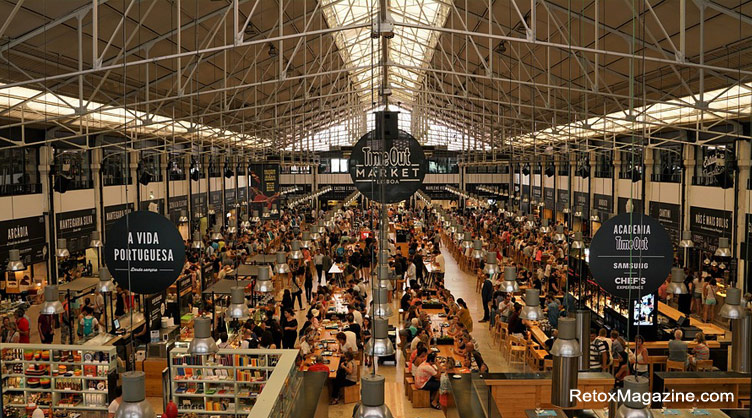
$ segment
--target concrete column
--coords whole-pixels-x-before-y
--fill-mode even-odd
[[[743,273],[746,269],[746,261],[741,249],[741,243],[747,241],[748,229],[747,231],[746,215],[749,211],[749,198],[750,194],[747,189],[747,185],[750,178],[750,170],[752,166],[752,160],[750,160],[751,150],[752,147],[748,141],[736,141],[736,150],[738,170],[737,183],[738,192],[737,205],[735,212],[736,219],[736,253],[739,261],[736,274],[737,278],[737,287],[742,288],[743,292],[747,291]]]
[[[588,184],[588,194],[589,196],[588,203],[590,207],[588,209],[588,219],[586,219],[590,227],[589,229],[591,236],[593,235],[592,230],[592,225],[589,217],[594,214],[593,204],[594,200],[594,192],[595,174],[597,167],[597,155],[595,151],[590,151],[589,163],[590,167],[590,175],[587,182]]]
[[[682,204],[683,217],[682,230],[686,230],[689,229],[689,210],[691,198],[692,186],[692,178],[694,174],[696,162],[695,155],[695,146],[690,144],[685,144],[683,152],[684,157],[683,161],[684,171],[683,169],[684,180],[684,200]]]
[[[91,173],[93,180],[94,201],[96,225],[96,230],[100,232],[102,238],[106,239],[102,233],[104,226],[104,209],[102,206],[103,201],[102,196],[103,186],[100,173],[101,171],[101,165],[103,157],[103,153],[101,148],[96,148],[91,151]],[[96,276],[98,273],[99,265],[103,264],[102,259],[97,263],[93,263],[94,273]],[[100,257],[101,253],[97,248],[93,249],[97,251],[97,256]]]
[[[228,226],[226,220],[226,213],[228,208],[225,208],[225,192],[226,188],[225,183],[225,176],[224,176],[226,164],[224,158],[220,158],[219,162],[219,166],[221,193],[220,207],[215,209],[218,215],[219,224],[223,226]]]

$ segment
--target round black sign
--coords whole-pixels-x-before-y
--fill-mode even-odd
[[[349,171],[353,182],[360,193],[375,201],[382,201],[380,186],[384,185],[384,202],[389,203],[395,203],[408,199],[419,189],[423,182],[427,169],[427,162],[421,146],[416,139],[406,132],[399,129],[398,139],[380,139],[376,137],[375,131],[371,131],[360,138],[353,149],[349,161]]]
[[[175,281],[182,271],[185,260],[185,246],[181,235],[172,222],[160,214],[148,211],[138,211],[127,214],[115,222],[107,232],[104,253],[106,263],[115,281],[122,287],[136,293],[145,294],[158,293],[166,289]]]
[[[671,240],[664,227],[654,218],[638,213],[622,213],[604,222],[593,238],[590,246],[589,265],[594,280],[605,290],[613,296],[628,299],[637,299],[642,296],[655,292],[666,279],[671,269],[673,256]]]

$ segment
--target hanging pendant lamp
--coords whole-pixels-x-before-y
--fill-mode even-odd
[[[91,237],[89,245],[90,248],[99,248],[103,247],[103,244],[101,240],[101,235],[100,231],[94,231],[91,233]]]
[[[486,255],[486,262],[483,271],[487,275],[492,276],[500,272],[499,266],[497,262],[497,255],[495,251],[489,251]]]
[[[241,224],[241,228],[245,229],[249,229],[251,226],[251,222],[250,224],[249,218],[247,214],[243,214],[241,220],[242,218]]]
[[[57,285],[51,285],[47,285],[44,289],[44,302],[41,307],[40,314],[53,315],[60,314],[64,312],[64,308],[62,304],[59,300],[59,296],[58,289]]]
[[[100,293],[109,293],[117,291],[117,287],[113,280],[108,268],[107,266],[102,266],[99,271],[99,281],[95,290]]]
[[[542,219],[541,224],[542,224],[539,230],[543,234],[547,234],[550,232],[549,221],[548,219]]]
[[[237,319],[247,318],[249,315],[249,310],[246,304],[244,289],[243,287],[233,287],[231,290],[231,302],[227,309],[229,317]]]
[[[220,229],[219,225],[215,225],[211,234],[210,239],[213,241],[220,241],[224,239],[224,237],[220,231]]]
[[[520,318],[525,319],[532,321],[537,321],[543,318],[543,313],[540,307],[540,297],[538,289],[526,289],[525,296],[525,305],[522,309],[520,314]]]
[[[726,296],[724,304],[719,311],[719,315],[723,318],[728,319],[740,319],[747,315],[745,307],[741,305],[741,298],[742,296],[741,289],[734,287],[726,287]]]
[[[202,239],[201,234],[198,230],[193,233],[193,239],[191,244],[191,248],[196,249],[201,249],[205,248],[205,245]]]
[[[667,292],[675,295],[686,294],[689,292],[684,282],[685,276],[684,269],[677,267],[673,267],[671,270],[671,281],[667,288]]]
[[[121,377],[122,381],[122,400],[115,414],[114,418],[156,418],[156,414],[150,402],[146,400],[145,391],[145,373],[140,371],[124,372]]]
[[[719,243],[717,248],[714,254],[717,257],[723,257],[725,258],[733,256],[730,247],[728,238],[719,238]]]
[[[477,239],[473,241],[473,245],[472,258],[479,260],[480,259],[484,256],[484,253],[482,249],[482,241],[478,239]]]
[[[181,210],[180,213],[180,215],[178,219],[178,223],[183,224],[188,222],[187,210]]]
[[[384,393],[385,379],[383,376],[374,374],[367,374],[361,378],[361,400],[353,413],[353,418],[394,418],[391,412],[384,402]]]
[[[574,233],[573,241],[571,245],[571,249],[574,250],[580,250],[585,248],[585,244],[584,244],[582,232],[578,231]]]
[[[305,229],[302,233],[302,239],[300,243],[302,249],[309,249],[311,245],[311,237],[310,233],[306,230]]]
[[[56,248],[55,255],[58,258],[65,258],[71,255],[67,247],[67,240],[64,238],[59,238],[61,239],[57,239],[57,244]]]
[[[557,225],[556,230],[556,232],[553,237],[553,240],[560,243],[566,240],[566,236],[564,233],[564,226],[562,225]]]
[[[512,266],[506,266],[504,269],[504,280],[501,285],[501,291],[508,293],[514,293],[519,291],[519,287],[516,279],[517,275],[516,267]]]
[[[254,291],[261,293],[270,293],[274,291],[273,282],[269,278],[269,269],[264,266],[259,266],[256,279]]]
[[[252,223],[256,223],[260,222],[259,210],[256,209],[252,211],[252,216],[251,221]]]
[[[276,261],[274,269],[276,274],[286,274],[290,272],[290,268],[287,262],[287,257],[285,252],[281,251],[276,253]]]
[[[372,338],[367,342],[364,348],[365,355],[376,357],[388,357],[395,354],[394,346],[388,337],[388,326],[387,319],[376,317],[373,318],[374,334]]]
[[[26,268],[20,257],[20,250],[16,249],[10,249],[9,252],[9,259],[8,263],[6,267],[6,271],[10,272],[14,272],[21,271],[25,270]]]
[[[193,355],[203,355],[216,354],[218,351],[218,347],[211,335],[211,322],[210,318],[202,317],[198,317],[194,319],[194,338],[189,342],[188,352]]]
[[[301,250],[301,242],[298,240],[293,240],[291,246],[291,251],[289,257],[293,260],[299,260],[303,258],[303,256]]]

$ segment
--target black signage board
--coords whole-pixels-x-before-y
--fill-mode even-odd
[[[321,188],[330,187],[331,190],[321,195],[321,201],[336,200],[343,200],[352,193],[357,190],[355,184],[320,184],[319,187]]]
[[[247,187],[239,187],[237,190],[237,200],[242,204],[244,203],[242,202],[247,202],[248,198],[247,191]]]
[[[555,209],[555,189],[553,188],[544,187],[543,192],[543,201],[546,208],[551,210]]]
[[[105,231],[108,231],[114,222],[121,218],[123,216],[134,211],[134,203],[128,203],[126,204],[113,205],[104,207],[105,223]]]
[[[617,201],[617,213],[624,213],[628,212],[627,209],[627,203],[631,198],[619,197]],[[631,199],[633,206],[633,212],[638,213],[644,213],[644,206],[642,200],[638,199]]]
[[[165,214],[164,207],[164,201],[163,197],[158,199],[153,199],[140,202],[139,210],[144,211],[149,211],[154,212],[160,214]]]
[[[598,213],[601,219],[601,222],[611,217],[613,213],[613,197],[609,195],[597,194],[593,194],[593,210]]]
[[[188,197],[185,195],[181,196],[171,196],[168,201],[168,209],[169,217],[174,223],[178,223],[179,218],[182,210],[185,210],[187,214],[188,206]]]
[[[166,309],[165,302],[164,291],[144,296],[145,315],[147,318],[147,324],[148,330],[159,330],[161,327],[161,318],[165,313]]]
[[[670,236],[673,243],[678,245],[681,231],[680,222],[680,213],[681,209],[680,205],[661,202],[650,201],[649,204],[649,215],[659,221],[666,229]]]
[[[692,233],[692,237],[695,247],[701,249],[708,251],[715,251],[718,245],[718,238],[725,237],[731,239],[733,230],[733,214],[729,211],[690,206],[689,211],[689,228]]]
[[[234,209],[235,199],[236,193],[234,188],[227,188],[229,189],[225,189],[225,200],[224,198],[226,211],[230,211],[233,207]]]
[[[420,187],[428,170],[428,164],[421,146],[417,140],[405,131],[399,130],[396,138],[380,138],[373,129],[361,137],[355,145],[348,161],[348,167],[352,182],[363,195],[375,201],[381,201],[381,190],[383,185],[383,198],[386,203],[396,203],[410,198]]]
[[[175,281],[182,271],[185,260],[185,247],[182,237],[174,224],[162,215],[149,211],[137,211],[129,214],[116,221],[110,230],[109,238],[105,244],[105,260],[114,279],[120,286],[140,294],[151,294],[164,291]]]
[[[588,192],[582,192],[574,191],[574,209],[579,207],[582,211],[582,219],[589,220],[590,212],[590,197]]]
[[[529,184],[523,184],[522,187],[521,195],[523,200],[527,197],[529,201],[530,197],[530,189],[531,189]]]
[[[0,261],[4,266],[9,258],[9,250],[14,249],[19,250],[21,259],[26,264],[41,262],[45,259],[43,250],[46,242],[45,235],[45,225],[44,216],[36,216],[10,220],[0,222]]]
[[[254,201],[259,203],[263,202],[272,203],[268,201],[278,197],[280,188],[280,168],[279,164],[271,164],[255,163],[250,166],[249,178],[250,182],[249,198]]]
[[[569,190],[556,189],[556,207],[558,211],[562,211],[564,209],[569,207],[569,200],[570,198],[569,194]]]
[[[216,212],[221,214],[223,210],[223,205],[222,190],[212,191],[209,194],[209,204]]]
[[[56,216],[57,238],[65,238],[67,241],[67,248],[71,253],[83,251],[88,248],[91,238],[91,232],[96,231],[96,209],[88,209],[59,213]]]
[[[207,211],[207,201],[205,193],[201,193],[197,194],[191,194],[191,208],[194,218],[199,214],[206,217]]]
[[[543,198],[542,192],[542,188],[539,186],[532,186],[532,198],[539,202],[541,202]]]
[[[673,260],[673,249],[669,235],[659,221],[645,214],[629,213],[622,213],[604,222],[593,238],[590,245],[589,267],[593,278],[598,285],[613,296],[628,299],[637,299],[646,294],[655,292],[666,279],[670,271]]]

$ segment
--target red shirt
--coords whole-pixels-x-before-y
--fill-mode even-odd
[[[330,371],[329,367],[327,365],[320,363],[316,363],[308,367],[310,368],[306,371],[315,372],[324,372],[329,373]]]
[[[30,343],[30,326],[29,321],[24,317],[19,318],[16,323],[20,334],[19,343]]]

